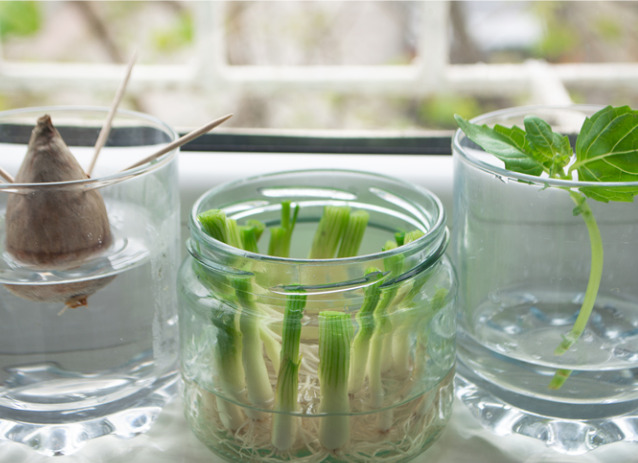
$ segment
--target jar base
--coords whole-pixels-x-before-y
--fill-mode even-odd
[[[189,404],[185,411],[186,417],[196,437],[218,456],[229,461],[240,461],[318,463],[347,462],[352,463],[376,462],[397,463],[410,461],[430,447],[442,432],[449,418],[454,396],[453,391],[453,368],[435,388],[406,402],[374,412],[347,415],[352,432],[349,441],[342,449],[330,450],[323,447],[317,438],[318,430],[324,418],[320,415],[296,416],[297,439],[288,451],[279,451],[271,445],[274,413],[270,411],[258,411],[242,405],[232,403],[188,380],[184,379],[184,403]],[[230,409],[224,407],[239,408],[241,414],[247,417],[236,430],[226,430]],[[378,429],[380,422],[390,424],[383,430]]]
[[[569,415],[572,407],[587,408],[587,405],[562,404],[541,399],[527,397],[503,389],[482,379],[470,371],[460,360],[457,364],[457,375],[455,379],[455,390],[457,398],[466,406],[483,427],[499,435],[517,434],[539,440],[557,452],[575,455],[584,454],[598,447],[617,442],[638,442],[638,407],[636,403],[631,402],[632,407],[625,403],[612,405],[610,411],[612,415],[587,419],[565,418],[557,415]],[[599,407],[610,407],[607,403]]]
[[[158,417],[164,406],[176,396],[179,384],[177,372],[173,371],[165,376],[155,380],[152,385],[144,387],[126,388],[120,393],[127,393],[115,400],[90,406],[85,403],[74,408],[72,403],[63,404],[67,410],[64,421],[60,421],[60,411],[46,412],[44,402],[39,407],[43,410],[23,413],[12,409],[5,413],[0,409],[0,430],[0,440],[11,441],[28,446],[40,454],[48,456],[72,455],[90,440],[108,435],[114,435],[121,438],[130,438],[148,431]],[[33,401],[46,399],[43,397],[35,397]]]

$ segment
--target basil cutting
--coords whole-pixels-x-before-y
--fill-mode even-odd
[[[631,202],[638,193],[638,187],[633,185],[619,186],[602,184],[612,182],[633,183],[638,181],[638,112],[626,106],[618,107],[607,106],[586,119],[579,130],[574,149],[572,149],[568,136],[554,132],[547,122],[533,115],[524,118],[524,128],[498,125],[491,127],[475,124],[455,115],[459,127],[469,139],[502,161],[508,170],[533,176],[601,184],[584,186],[572,189],[565,188],[575,205],[573,213],[583,218],[588,231],[590,246],[590,272],[583,302],[573,326],[555,351],[555,355],[561,355],[567,351],[578,341],[585,329],[594,307],[602,277],[604,256],[602,238],[594,216],[588,203],[588,199],[603,202],[618,201]],[[572,371],[564,369],[555,374],[549,385],[550,389],[560,389]]]

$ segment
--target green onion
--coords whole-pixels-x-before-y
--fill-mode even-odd
[[[264,323],[260,323],[260,338],[263,344],[264,350],[268,358],[271,362],[273,370],[278,371],[280,366],[280,357],[281,345],[279,341],[275,338],[275,335],[271,329]]]
[[[353,328],[348,314],[334,311],[324,311],[319,313],[318,319],[319,325],[319,365],[318,370],[321,396],[320,403],[320,412],[326,415],[321,418],[319,434],[319,440],[326,449],[333,450],[341,448],[348,442],[350,433],[349,416],[348,378],[350,355],[350,346]]]
[[[206,234],[222,242],[227,243],[226,232],[226,216],[224,212],[219,209],[212,209],[199,214],[197,218]]]
[[[247,224],[239,227],[240,231],[243,248],[244,249],[251,252],[259,253],[258,242],[266,226],[262,222],[255,220],[248,220]]]
[[[402,246],[404,243],[405,233],[406,235],[405,231],[399,231],[394,234],[397,247],[398,246]]]
[[[355,256],[358,254],[360,246],[362,242],[369,218],[369,214],[363,210],[357,210],[350,214],[344,234],[337,255],[340,258]]]
[[[239,402],[246,385],[242,360],[242,349],[241,336],[238,327],[234,309],[224,304],[215,304],[211,320],[216,329],[216,339],[217,345],[214,352],[220,392]],[[222,397],[217,396],[217,403],[224,425],[231,430],[236,430],[243,424],[245,419],[240,407],[226,400]]]
[[[227,323],[227,331],[218,331],[217,345],[225,352],[223,345],[241,345],[241,349],[237,348],[232,352],[239,352],[243,369],[245,389],[250,402],[257,407],[265,408],[269,407],[273,397],[273,393],[263,355],[262,338],[267,335],[262,328],[261,323],[263,315],[254,300],[252,286],[253,278],[251,273],[245,276],[225,277],[234,291],[239,307],[239,314],[238,327],[233,323],[234,330],[230,330],[231,325]],[[220,241],[237,248],[244,249],[244,243],[242,237],[242,229],[245,237],[249,234],[248,247],[255,248],[258,237],[263,230],[260,224],[253,221],[249,227],[240,228],[235,220],[227,217],[224,212],[218,209],[212,209],[198,215],[198,219],[202,225],[204,231]],[[219,373],[223,378],[228,374],[232,375],[227,382],[230,388],[236,382],[235,374],[238,369],[231,369],[229,373],[223,368]],[[235,354],[232,362],[238,362]],[[235,393],[243,389],[234,389]]]
[[[356,316],[358,324],[358,330],[353,341],[350,366],[349,381],[349,390],[351,394],[361,390],[365,375],[368,358],[370,341],[375,327],[374,312],[379,301],[380,295],[379,286],[383,279],[379,279],[364,289],[364,300]],[[379,274],[380,270],[376,268],[369,268],[366,272],[366,276]]]
[[[283,201],[281,205],[281,226],[270,228],[271,238],[269,244],[268,254],[274,256],[285,257],[289,257],[292,234],[295,226],[299,210],[299,206],[297,205],[291,215],[291,201]]]
[[[323,213],[314,235],[309,257],[311,259],[328,259],[334,257],[347,226],[350,213],[350,208],[345,206],[324,206]]]
[[[415,241],[424,235],[423,231],[422,231],[418,229],[414,229],[406,233],[403,237],[403,241],[401,245],[404,245],[409,243]]]
[[[289,449],[293,444],[296,438],[297,420],[293,413],[298,410],[298,375],[300,363],[299,351],[303,312],[306,301],[306,296],[301,294],[292,294],[287,297],[283,323],[281,356],[275,398],[275,407],[276,412],[273,418],[272,443],[276,448],[283,451]]]
[[[254,301],[252,287],[252,276],[231,278],[231,284],[235,289],[241,309],[239,317],[239,326],[242,343],[242,358],[246,380],[246,389],[249,401],[258,408],[269,408],[273,398],[273,393],[264,359],[261,338],[260,322],[263,316]]]
[[[243,245],[241,233],[238,225],[236,221],[233,219],[226,218],[226,227],[225,231],[226,235],[226,240],[225,242],[231,246],[241,249],[243,249]]]
[[[392,354],[392,364],[393,368],[397,374],[405,375],[409,370],[411,341],[409,335],[415,323],[415,317],[423,315],[417,311],[408,308],[402,317],[395,317],[397,326],[393,332],[393,337],[391,350]],[[427,275],[421,275],[413,279],[412,286],[403,299],[401,306],[409,305],[412,300],[419,294],[423,286],[428,280]],[[403,237],[403,246],[418,239],[425,234],[420,230],[416,229],[405,233]]]
[[[394,284],[381,290],[380,299],[374,314],[376,328],[371,340],[367,371],[371,400],[371,407],[378,409],[382,407],[385,395],[382,384],[382,375],[385,363],[391,363],[389,344],[392,327],[388,313],[388,308],[393,302],[398,291],[398,284]],[[394,254],[384,259],[384,268],[387,273],[386,280],[391,280],[400,275],[404,262],[404,256],[400,254]],[[378,429],[382,431],[389,429],[392,419],[392,410],[387,410],[379,415]],[[383,246],[383,251],[394,249],[398,246],[395,241],[389,241]]]
[[[235,220],[227,218],[226,214],[221,209],[212,209],[199,214],[197,218],[205,232],[212,237],[229,245],[238,248],[243,249],[243,245],[240,231]]]
[[[282,227],[273,227],[270,231],[271,237],[268,250],[268,254],[272,256],[286,257],[289,252],[289,247],[287,250],[286,246],[287,230]]]

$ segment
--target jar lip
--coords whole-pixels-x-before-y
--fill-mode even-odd
[[[90,189],[98,188],[142,175],[157,169],[176,156],[179,149],[175,149],[161,155],[151,162],[145,163],[134,168],[99,177],[67,181],[39,183],[0,183],[0,192],[16,193],[44,189],[73,189],[77,188]],[[73,105],[61,105],[59,106],[36,106],[0,111],[0,121],[6,117],[33,114],[37,118],[36,114],[88,113],[102,113],[106,116],[111,108],[99,106]],[[157,130],[165,133],[169,138],[168,144],[178,138],[177,132],[165,122],[149,114],[125,109],[118,109],[115,114],[115,119],[119,115],[139,119],[153,125]],[[36,123],[34,119],[34,128]]]
[[[458,153],[463,160],[486,172],[494,174],[500,177],[541,186],[552,186],[562,188],[583,188],[587,187],[622,188],[629,186],[638,186],[638,182],[586,181],[541,177],[512,171],[502,166],[482,160],[467,151],[462,145],[462,140],[469,140],[461,129],[456,129],[452,143],[454,153]],[[605,107],[601,105],[585,104],[575,104],[571,105],[537,105],[517,106],[484,113],[469,121],[476,124],[489,124],[505,117],[530,115],[536,112],[561,111],[579,113],[584,118]]]
[[[197,239],[216,247],[231,255],[245,257],[267,262],[276,263],[326,265],[338,263],[343,264],[373,260],[407,252],[436,243],[447,239],[446,215],[441,200],[428,189],[412,184],[400,183],[399,179],[381,174],[358,170],[340,169],[296,169],[298,170],[279,171],[253,176],[232,181],[221,184],[209,190],[197,199],[191,209],[189,220],[190,231],[197,236]],[[396,184],[400,184],[403,188],[407,188],[431,200],[434,207],[432,215],[433,220],[431,224],[420,238],[393,249],[349,257],[316,259],[297,257],[282,257],[248,251],[231,246],[216,239],[204,232],[197,218],[198,212],[202,203],[219,192],[245,184],[282,176],[303,174],[348,175],[366,176],[372,180],[377,179]]]

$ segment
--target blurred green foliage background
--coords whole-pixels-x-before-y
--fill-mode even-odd
[[[204,53],[197,45],[198,2],[178,1],[103,1],[67,2],[4,1],[0,3],[0,35],[3,59],[8,62],[125,63],[134,50],[139,51],[138,63],[188,65]],[[229,2],[223,22],[228,61],[232,64],[360,64],[404,64],[413,58],[415,37],[420,33],[414,20],[415,2]],[[349,92],[303,90],[237,94],[205,93],[205,88],[143,89],[127,96],[124,106],[154,114],[175,125],[190,125],[190,119],[223,107],[239,115],[229,123],[234,127],[301,129],[449,129],[454,127],[453,113],[468,117],[490,110],[524,103],[524,94],[519,100],[496,96],[488,98],[443,89],[425,96],[365,94],[354,88]],[[449,1],[449,44],[449,64],[494,63],[520,63],[533,58],[553,63],[588,62],[638,62],[638,2],[596,1],[482,1],[475,2]],[[83,89],[40,90],[36,88],[0,89],[0,109],[50,104],[109,104],[112,91]],[[638,105],[638,96],[623,89],[571,93],[575,102]],[[511,22],[519,26],[518,34],[506,33]],[[362,40],[350,35],[362,32]]]

